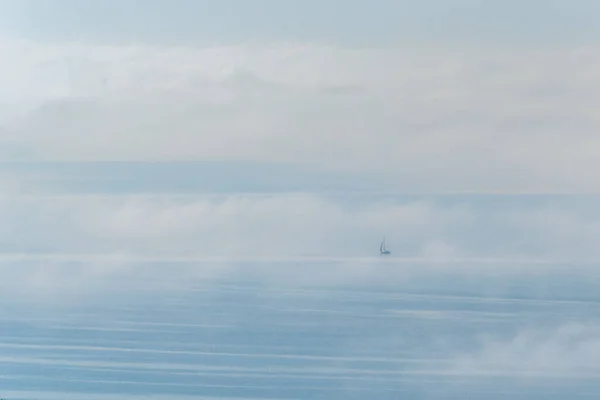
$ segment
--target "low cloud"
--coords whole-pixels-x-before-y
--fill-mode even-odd
[[[523,197],[516,202],[510,198],[490,197],[486,200],[467,197],[450,201],[445,197],[401,198],[386,200],[350,195],[327,196],[314,193],[233,194],[177,196],[165,195],[29,195],[7,192],[0,202],[0,215],[3,221],[0,231],[0,247],[4,253],[53,254],[118,254],[151,257],[275,257],[369,257],[378,255],[379,242],[385,235],[394,256],[442,261],[467,258],[516,259],[559,261],[590,261],[598,259],[600,214],[580,198],[559,201],[551,197],[544,200]]]
[[[594,135],[600,123],[594,112],[598,94],[600,54],[593,48],[568,48],[507,53],[492,49],[349,49],[321,45],[288,43],[210,47],[107,46],[79,44],[44,44],[6,39],[0,44],[0,55],[12,62],[4,69],[1,98],[5,103],[0,134],[3,160],[251,160],[293,163],[323,170],[368,171],[386,175],[390,187],[404,191],[549,192],[597,192],[599,188],[595,174],[600,143]]]
[[[453,366],[453,371],[458,374],[477,375],[483,377],[510,377],[521,380],[526,379],[546,379],[550,377],[566,379],[572,378],[581,379],[596,377],[600,371],[600,327],[595,323],[573,322],[551,327],[538,327],[521,330],[513,336],[508,338],[499,338],[490,334],[480,342],[481,349],[459,358]]]
[[[357,195],[328,195],[312,193],[234,194],[176,196],[172,195],[52,195],[11,193],[8,189],[0,202],[0,215],[4,221],[0,231],[0,245],[4,253],[57,254],[122,254],[164,257],[368,257],[378,254],[379,241],[385,236],[394,256],[446,261],[463,258],[495,258],[558,261],[597,261],[600,215],[591,206],[593,199],[574,198],[559,200],[553,197],[543,199],[499,197],[476,198],[412,197],[385,200]]]
[[[457,208],[441,208],[424,201],[389,203],[369,202],[356,206],[325,196],[309,193],[282,193],[269,195],[173,196],[130,195],[118,196],[26,196],[16,195],[5,199],[1,212],[5,215],[3,240],[8,250],[33,252],[104,253],[117,252],[161,256],[169,256],[294,257],[311,255],[322,256],[357,256],[378,254],[379,241],[386,234],[394,247],[407,256],[419,256],[421,247],[429,240],[429,235],[444,235],[445,231],[468,219],[468,210]],[[435,239],[438,247],[443,239]]]

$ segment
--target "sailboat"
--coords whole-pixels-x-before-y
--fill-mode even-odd
[[[385,237],[384,237],[380,245],[380,255],[387,255],[392,253],[390,251],[386,249],[386,241]]]

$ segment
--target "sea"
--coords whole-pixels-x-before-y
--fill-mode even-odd
[[[155,166],[119,167],[109,163],[102,165],[9,166],[38,179],[40,171],[58,177],[45,181],[62,186],[60,195],[5,194],[0,203],[0,394],[2,400],[196,400],[203,399],[262,400],[327,400],[600,399],[600,264],[596,256],[599,215],[596,198],[565,198],[558,196],[405,196],[347,193],[335,196],[297,194],[302,184],[265,195],[247,194],[253,189],[267,190],[269,182],[249,181],[248,176],[267,176],[268,169],[245,175],[245,195],[212,186],[205,190],[221,191],[220,198],[188,193],[177,201],[172,194],[194,183],[231,182],[241,170],[216,180],[214,165],[202,172],[179,166],[170,172]],[[391,255],[379,255],[379,242],[385,234]],[[160,191],[156,182],[173,185]],[[295,182],[315,182],[312,175]],[[289,173],[282,173],[281,182],[289,182]],[[221,244],[220,253],[208,253]],[[261,245],[261,252],[248,252]]]
[[[100,399],[113,400],[158,399],[172,400],[211,399],[575,399],[600,397],[600,293],[595,264],[582,266],[489,261],[444,263],[405,260],[393,256],[352,259],[322,259],[309,257],[285,260],[229,260],[144,262],[128,273],[98,277],[95,285],[83,288],[73,287],[72,280],[82,268],[70,262],[43,295],[21,296],[4,294],[0,311],[0,397],[7,400],[38,400]],[[205,268],[228,271],[217,276],[201,273]]]

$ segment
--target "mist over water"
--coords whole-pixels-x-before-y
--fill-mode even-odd
[[[86,269],[86,262],[73,262],[54,269],[52,287],[37,298],[15,290],[1,294],[0,395],[10,399],[144,399],[230,398],[241,399],[361,399],[366,397],[393,399],[406,396],[417,399],[506,398],[538,399],[590,398],[600,394],[597,378],[600,373],[600,297],[597,264],[490,262],[412,262],[393,257],[327,260],[141,262],[126,271],[98,277],[84,288],[73,284],[78,272]],[[24,275],[35,275],[36,266],[21,264]]]
[[[261,186],[256,183],[267,167],[251,170],[242,166],[255,190],[235,191],[234,168],[219,185],[204,188],[187,184],[210,174],[211,166],[127,165],[74,164],[51,168],[24,165],[10,171],[21,178],[19,185],[4,187],[0,197],[0,397],[11,400],[118,399],[399,399],[573,399],[594,398],[599,394],[600,358],[600,217],[595,196],[521,195],[405,195],[340,187],[328,192],[278,190],[278,178]],[[384,235],[391,255],[379,256],[379,245]],[[333,179],[322,175],[324,188]],[[305,179],[296,176],[296,188]]]
[[[600,1],[575,2],[430,0],[414,1],[149,0],[0,0],[0,77],[0,400],[310,400],[498,400],[599,399],[600,393],[600,130]],[[384,237],[391,255],[378,255]]]

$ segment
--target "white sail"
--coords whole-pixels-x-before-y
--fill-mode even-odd
[[[386,240],[385,235],[380,245],[380,254],[390,254],[390,253],[386,248]]]

